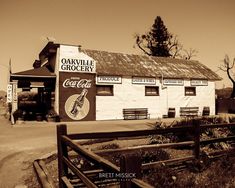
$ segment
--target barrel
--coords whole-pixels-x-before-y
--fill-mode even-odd
[[[36,120],[39,121],[43,121],[43,115],[40,113],[36,113]]]
[[[175,108],[169,108],[168,111],[168,118],[175,118]]]
[[[209,116],[210,114],[210,107],[203,107],[202,117],[203,116]]]

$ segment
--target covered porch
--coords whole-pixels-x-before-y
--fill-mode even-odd
[[[55,121],[56,114],[54,110],[55,97],[55,93],[56,75],[52,72],[45,66],[25,71],[11,74],[10,79],[12,84],[15,85],[15,94],[17,97],[17,99],[12,101],[12,118],[14,118],[14,121],[20,120],[25,121],[35,120],[40,121],[46,120],[49,121]]]

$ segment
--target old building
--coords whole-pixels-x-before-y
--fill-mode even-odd
[[[11,79],[12,83],[18,83],[16,87],[28,90],[34,87],[38,89],[39,97],[38,102],[44,105],[44,109],[45,113],[52,108],[56,111],[62,121],[93,120],[123,119],[123,109],[134,108],[146,108],[151,118],[161,117],[167,115],[169,108],[174,108],[177,117],[180,115],[180,107],[199,107],[199,115],[204,107],[209,107],[211,115],[215,114],[215,81],[220,80],[220,77],[204,65],[196,61],[168,58],[154,57],[139,55],[134,55],[93,50],[81,49],[79,46],[56,44],[49,42],[39,55],[39,61],[35,61],[33,69],[12,74]]]

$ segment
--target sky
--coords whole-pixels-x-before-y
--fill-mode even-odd
[[[217,73],[223,80],[215,84],[217,88],[232,86],[226,75],[226,74],[217,68],[223,63],[225,54],[229,55],[231,62],[235,55],[235,0],[114,0],[8,0],[0,0],[0,74],[2,78],[0,80],[0,90],[6,90],[7,81],[8,65],[11,58],[12,70],[13,73],[26,70],[31,69],[34,60],[38,58],[39,53],[48,42],[47,38],[54,39],[56,43],[82,45],[82,48],[134,54],[144,54],[135,45],[134,34],[143,34],[150,30],[156,16],[161,16],[169,32],[177,35],[179,40],[183,45],[185,49],[193,48],[198,51],[197,56],[192,58],[201,62]]]

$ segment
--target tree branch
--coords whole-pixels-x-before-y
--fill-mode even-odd
[[[234,66],[235,62],[235,57],[231,66],[230,65],[230,61],[228,55],[225,55],[224,62],[224,64],[223,65],[219,67],[219,69],[227,73],[228,77],[234,85],[235,83],[235,81],[232,77],[230,73],[230,68],[231,70]]]
[[[151,54],[144,49],[144,48],[140,45],[144,42],[141,40],[139,35],[134,36],[136,37],[136,43],[139,48],[146,54],[150,56]]]
[[[193,57],[195,57],[198,52],[196,49],[189,48],[191,49],[187,50],[184,50],[184,51],[186,54],[186,59],[189,60]]]
[[[232,78],[229,71],[231,69],[227,69],[227,71],[226,71],[229,78],[232,82],[233,83],[235,83],[234,79]]]
[[[222,66],[221,66],[217,68],[221,70],[225,72],[226,72],[226,68],[222,68]]]

